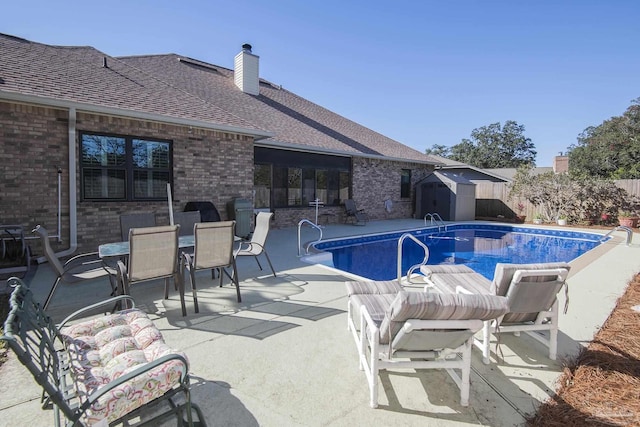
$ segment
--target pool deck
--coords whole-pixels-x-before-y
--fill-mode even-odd
[[[172,291],[168,300],[162,299],[163,287],[158,281],[135,286],[131,291],[139,306],[148,312],[170,345],[186,352],[191,362],[193,400],[203,409],[209,426],[343,426],[376,425],[416,426],[523,425],[525,417],[553,393],[562,368],[562,360],[575,355],[589,342],[608,316],[634,274],[640,272],[640,235],[634,233],[632,245],[626,246],[624,232],[614,232],[614,239],[572,262],[572,270],[568,281],[570,301],[568,312],[560,315],[560,332],[557,361],[549,360],[545,349],[530,337],[502,334],[501,343],[504,358],[497,361],[492,344],[492,364],[483,365],[478,349],[473,350],[470,403],[468,407],[459,406],[459,391],[446,372],[439,370],[399,370],[380,373],[380,407],[372,410],[368,404],[368,387],[364,373],[359,371],[355,345],[346,328],[347,299],[344,283],[348,279],[336,271],[302,262],[297,255],[297,228],[271,230],[266,246],[278,275],[259,270],[255,261],[249,257],[239,259],[238,264],[243,302],[237,304],[232,286],[217,287],[206,271],[198,275],[200,314],[195,314],[187,291],[187,317],[182,318],[178,294]],[[40,388],[11,353],[9,359],[0,369],[0,425],[52,425],[53,411],[40,409]],[[61,287],[52,301],[49,313],[57,320],[76,309],[107,297],[108,284],[102,282]],[[322,229],[326,238],[419,228],[423,220],[388,220],[371,222],[364,226],[332,224]],[[54,277],[47,265],[40,265],[31,284],[36,295],[44,298]],[[304,226],[301,241],[307,242],[317,237],[317,231]]]

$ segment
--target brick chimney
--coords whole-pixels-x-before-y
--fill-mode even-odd
[[[553,164],[553,169],[554,173],[558,174],[561,173],[567,173],[568,171],[569,157],[560,152],[560,155],[554,157]]]
[[[234,81],[236,86],[246,93],[253,95],[259,95],[259,57],[251,52],[252,46],[249,44],[242,44],[242,51],[235,56],[234,65]]]

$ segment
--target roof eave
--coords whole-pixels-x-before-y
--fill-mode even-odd
[[[422,161],[423,160],[394,157],[372,154],[326,149],[317,147],[313,147],[301,144],[296,144],[272,140],[256,143],[255,146],[270,148],[276,148],[293,151],[298,151],[347,157],[353,157],[373,159],[392,161],[416,163],[434,166],[440,165],[441,163],[426,160]]]
[[[126,109],[98,105],[35,95],[30,95],[4,91],[0,90],[0,100],[35,104],[67,109],[74,108],[78,111],[114,116],[122,117],[194,127],[217,131],[241,134],[254,137],[256,141],[261,139],[273,137],[273,133],[265,131],[215,123],[199,120],[190,119]]]

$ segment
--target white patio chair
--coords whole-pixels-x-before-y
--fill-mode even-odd
[[[442,292],[497,295],[507,297],[510,311],[500,318],[484,323],[482,339],[474,343],[482,350],[484,363],[488,364],[490,360],[490,333],[524,332],[549,348],[549,358],[554,361],[557,356],[557,344],[559,311],[557,295],[564,286],[566,295],[565,312],[568,302],[568,288],[566,282],[570,267],[567,263],[519,264],[498,263],[495,268],[494,279],[490,281],[480,274],[463,265],[447,266],[427,265],[420,268],[427,279]],[[548,336],[541,334],[546,331]]]
[[[259,255],[264,254],[273,273],[274,277],[277,277],[265,247],[266,240],[270,229],[270,221],[273,214],[272,212],[259,212],[256,217],[256,226],[249,242],[241,242],[239,247],[234,254],[235,258],[243,256],[253,256],[255,259],[261,271],[262,267],[258,259]]]
[[[482,328],[483,321],[496,318],[508,312],[507,298],[489,295],[448,294],[399,291],[389,303],[389,294],[351,294],[348,304],[359,309],[351,311],[351,315],[359,313],[361,327],[359,332],[358,349],[360,369],[365,371],[370,390],[370,406],[374,408],[378,406],[378,373],[384,369],[446,369],[460,390],[460,405],[469,406],[471,351],[474,334]]]
[[[188,270],[193,295],[195,312],[199,313],[199,308],[197,298],[196,271],[206,269],[219,269],[220,283],[222,287],[223,273],[227,275],[235,285],[237,296],[237,301],[241,303],[241,298],[237,270],[233,250],[235,221],[226,221],[224,222],[215,222],[199,223],[194,226],[195,244],[193,254],[183,253],[181,257],[181,271]],[[232,268],[233,273],[231,275],[225,270],[226,266]]]
[[[164,298],[168,300],[169,284],[169,279],[173,279],[179,290],[183,317],[187,315],[184,297],[184,285],[178,270],[178,232],[179,226],[175,225],[151,227],[131,228],[129,234],[129,244],[130,248],[127,266],[123,261],[119,260],[117,264],[118,276],[118,294],[131,295],[130,290],[131,286],[144,281],[165,278],[165,293]]]

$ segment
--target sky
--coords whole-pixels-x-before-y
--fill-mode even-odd
[[[552,166],[553,157],[567,150],[587,127],[596,126],[614,116],[620,116],[640,94],[640,0],[504,0],[420,0],[340,0],[223,0],[153,0],[71,1],[32,0],[20,2],[4,2],[0,16],[0,32],[45,44],[68,46],[91,46],[111,56],[123,56],[174,53],[233,69],[233,58],[247,42],[260,58],[260,76],[326,108],[422,152],[436,144],[450,147],[469,137],[474,129],[512,120],[525,127],[524,135],[535,145],[537,166]]]

